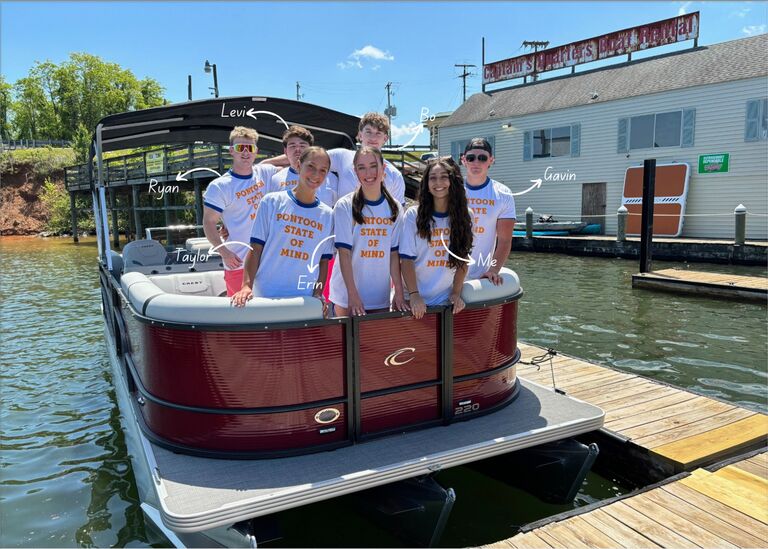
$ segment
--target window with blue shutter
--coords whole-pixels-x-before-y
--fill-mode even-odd
[[[523,142],[523,160],[526,161],[532,160],[532,131],[524,131]]]
[[[629,124],[629,118],[621,118],[618,122],[618,134],[617,153],[623,153],[628,152],[629,148],[628,138]]]
[[[747,101],[746,108],[745,133],[745,141],[756,141],[768,139],[768,99],[759,99],[757,100],[751,100]]]
[[[576,123],[571,125],[571,139],[570,144],[571,152],[570,150],[571,157],[580,157],[580,124]]]

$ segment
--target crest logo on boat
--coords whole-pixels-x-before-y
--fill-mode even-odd
[[[411,347],[400,349],[394,352],[385,358],[384,363],[387,366],[401,366],[406,364],[411,361],[416,357],[412,356],[406,360],[400,361],[397,360],[401,354],[406,352],[410,352],[414,353],[416,349]]]
[[[328,408],[321,410],[315,414],[314,418],[317,423],[324,424],[330,423],[334,421],[339,418],[340,414],[340,410],[333,408]]]

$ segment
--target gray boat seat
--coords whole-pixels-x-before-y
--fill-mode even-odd
[[[197,325],[212,325],[255,324],[268,325],[276,323],[318,320],[323,318],[322,305],[321,300],[307,296],[284,298],[254,298],[242,308],[233,308],[228,297],[217,297],[186,292],[178,293],[167,292],[157,284],[173,289],[184,287],[184,282],[195,282],[190,288],[197,286],[196,281],[210,282],[205,276],[216,272],[186,273],[153,276],[153,280],[141,272],[128,272],[121,277],[121,285],[123,292],[135,310],[140,314],[154,320]],[[213,292],[217,291],[217,277],[209,286]],[[166,277],[181,277],[170,281],[158,281]],[[219,273],[223,282],[223,273]]]
[[[463,301],[467,304],[486,302],[513,296],[521,292],[520,282],[517,274],[509,268],[502,267],[499,273],[504,282],[500,285],[496,286],[487,279],[470,279],[465,281],[462,288],[461,296]]]
[[[206,237],[195,237],[186,239],[185,244],[185,249],[190,252],[198,252],[198,251],[207,253],[212,246],[212,245]]]
[[[124,272],[131,272],[137,267],[153,266],[157,265],[160,266],[165,265],[168,261],[168,254],[166,250],[160,242],[153,240],[136,240],[126,244],[122,252],[124,267]]]
[[[147,278],[161,289],[167,293],[179,295],[192,295],[216,297],[226,296],[227,291],[223,271],[210,271],[206,272],[184,273],[174,274],[152,275]]]

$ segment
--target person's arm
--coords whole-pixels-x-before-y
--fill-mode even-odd
[[[406,311],[410,310],[408,303],[405,299],[400,264],[400,258],[397,250],[392,250],[390,254],[390,276],[394,289],[394,294],[392,304],[392,309],[396,311]]]
[[[452,288],[449,300],[453,305],[453,314],[457,314],[465,308],[465,304],[461,296],[462,287],[468,270],[467,264],[462,263],[460,267],[456,269],[454,274]]]
[[[263,244],[254,243],[246,255],[243,276],[243,283],[241,289],[232,296],[231,300],[234,306],[239,307],[244,307],[247,301],[251,300],[253,296],[252,289],[256,274],[258,270],[263,249]]]
[[[326,319],[328,316],[328,304],[323,295],[323,291],[326,284],[328,273],[328,267],[329,259],[325,258],[321,258],[319,265],[318,278],[313,291],[313,297],[320,299],[323,307],[323,315]]]
[[[497,241],[492,263],[487,272],[482,275],[481,278],[487,278],[495,285],[499,285],[503,284],[503,280],[498,273],[507,260],[511,250],[513,235],[513,230],[516,220],[514,219],[498,219],[496,226]]]
[[[407,293],[410,298],[410,306],[413,316],[417,319],[422,318],[426,312],[426,305],[418,290],[414,259],[402,258],[401,265],[401,273],[407,289]]]
[[[365,315],[365,309],[354,280],[354,275],[352,265],[351,249],[344,247],[338,247],[337,252],[338,262],[344,281],[347,292],[348,300],[348,308],[351,316],[360,316]]]
[[[221,218],[220,212],[205,205],[203,216],[203,227],[205,235],[214,248],[218,246],[217,251],[228,268],[233,269],[239,269],[242,265],[242,260],[233,252],[225,246],[221,246],[222,241],[217,228],[217,224]]]
[[[276,166],[282,168],[290,166],[290,163],[287,156],[284,154],[275,157],[267,158],[259,162],[259,164],[266,164]]]

